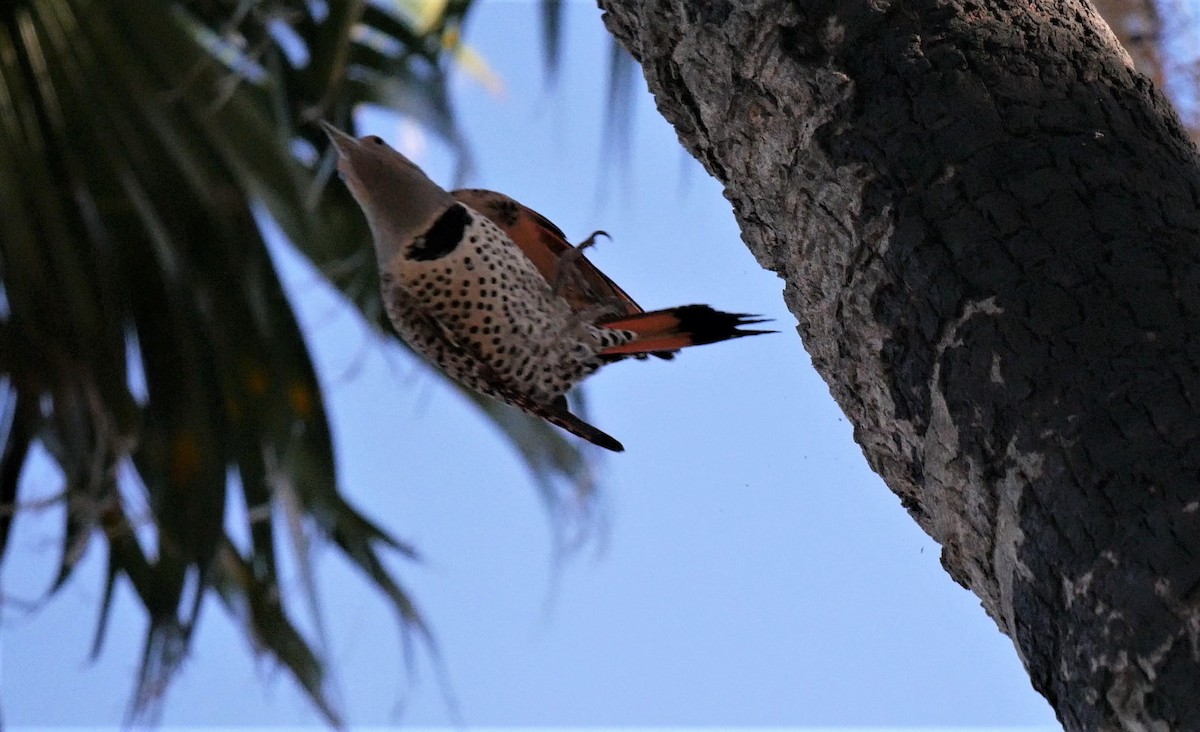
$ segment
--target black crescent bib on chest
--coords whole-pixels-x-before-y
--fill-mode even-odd
[[[464,231],[471,221],[471,216],[465,207],[460,204],[456,204],[445,211],[424,234],[415,239],[407,255],[409,259],[416,261],[429,261],[438,259],[451,253],[463,239]]]

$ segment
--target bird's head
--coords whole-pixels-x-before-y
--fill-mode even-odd
[[[426,232],[455,201],[450,194],[435,183],[414,163],[376,136],[353,137],[327,122],[321,121],[321,125],[337,152],[339,173],[365,215],[372,232],[378,260],[382,265],[388,262],[416,237]]]

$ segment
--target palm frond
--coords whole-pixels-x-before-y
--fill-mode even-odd
[[[543,61],[544,72],[548,82],[551,86],[556,82],[558,70],[561,64],[561,44],[564,6],[562,0],[541,0],[541,14]]]
[[[370,103],[400,110],[466,154],[446,88],[444,65],[471,3],[451,2],[421,29],[390,7],[356,0],[192,0],[158,4],[130,0],[20,0],[0,8],[0,558],[16,511],[20,478],[32,445],[40,444],[62,470],[67,511],[57,588],[69,579],[92,535],[102,534],[108,545],[108,570],[94,651],[100,648],[116,583],[129,583],[151,619],[130,721],[152,721],[169,681],[186,654],[204,593],[215,590],[253,644],[288,668],[329,723],[341,723],[325,674],[321,638],[306,638],[292,622],[279,583],[274,526],[288,522],[302,567],[309,539],[329,541],[382,592],[405,632],[437,656],[425,621],[384,560],[387,552],[415,558],[415,552],[351,507],[340,494],[320,384],[255,218],[256,206],[267,210],[297,248],[323,269],[367,318],[378,323],[382,314],[366,226],[341,186],[324,187],[329,171],[316,118],[349,126],[355,106]],[[590,496],[593,483],[586,463],[571,442],[525,418],[487,407],[484,412],[513,440],[552,506],[564,496]],[[247,546],[239,548],[231,538],[224,505],[229,492],[244,502]],[[132,465],[145,502],[124,499],[119,474],[121,466]],[[309,582],[308,605],[317,613],[315,583]]]
[[[601,141],[606,157],[615,158],[615,171],[623,177],[629,172],[629,160],[632,150],[632,138],[631,134],[638,67],[630,53],[614,39],[610,39],[606,113]],[[598,181],[598,194],[602,196],[606,187],[612,183],[608,180],[609,169],[604,168]]]

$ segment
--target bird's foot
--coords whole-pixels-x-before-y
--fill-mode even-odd
[[[559,258],[556,264],[554,276],[552,283],[552,291],[556,296],[560,294],[569,277],[577,272],[577,264],[582,257],[585,250],[595,245],[598,235],[611,239],[607,232],[601,230],[597,230],[581,243],[564,252]]]

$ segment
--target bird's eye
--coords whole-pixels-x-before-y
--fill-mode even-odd
[[[367,138],[374,144],[380,145],[384,144],[382,138],[378,136],[371,136]]]

